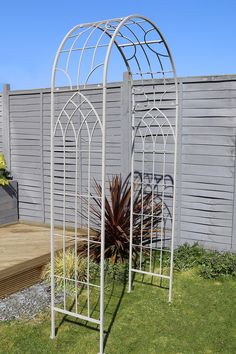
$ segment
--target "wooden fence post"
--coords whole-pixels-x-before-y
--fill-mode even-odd
[[[129,73],[125,72],[123,76],[123,81],[121,85],[121,169],[123,178],[126,178],[130,173],[131,144],[131,78]]]
[[[44,185],[44,142],[44,134],[43,125],[44,121],[43,112],[43,91],[41,91],[40,94],[40,153],[41,171],[41,192],[42,218],[42,222],[45,223],[45,204]]]
[[[10,133],[10,125],[9,104],[9,97],[10,85],[8,84],[4,84],[3,86],[2,99],[3,97],[3,102],[2,104],[3,106],[2,121],[3,119],[2,126],[3,151],[6,161],[9,171],[11,168],[11,154]]]

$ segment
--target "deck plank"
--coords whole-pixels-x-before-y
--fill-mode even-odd
[[[39,281],[42,268],[50,259],[50,229],[44,225],[35,225],[24,223],[17,223],[0,227],[0,297],[2,297],[31,285]],[[55,240],[55,251],[59,251],[63,246],[61,237],[57,237]],[[68,239],[66,243],[67,248],[73,244],[73,240]],[[67,231],[68,236],[73,236],[73,231]],[[59,229],[55,231],[61,234],[63,230]]]

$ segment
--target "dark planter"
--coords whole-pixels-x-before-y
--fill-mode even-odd
[[[12,180],[14,181],[10,181],[10,184],[7,186],[0,186],[0,224],[7,224],[18,221],[18,185],[17,181]]]

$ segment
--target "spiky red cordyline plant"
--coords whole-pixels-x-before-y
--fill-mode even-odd
[[[131,187],[128,178],[123,183],[121,176],[115,176],[110,183],[110,202],[106,196],[105,203],[105,258],[110,258],[114,264],[118,261],[124,262],[129,256],[130,221],[131,199]],[[160,197],[151,192],[142,196],[141,190],[134,192],[133,211],[133,245],[141,245],[141,236],[142,238],[142,244],[148,244],[151,240],[151,228],[157,232],[162,216],[162,203]],[[94,204],[90,205],[90,224],[97,227],[90,227],[91,232],[90,239],[94,241],[100,241],[101,219],[101,212],[102,208],[101,199],[93,197]],[[90,245],[90,255],[94,260],[99,261],[100,257],[100,244],[91,242]],[[87,256],[87,242],[80,241],[78,251]],[[95,192],[100,198],[102,194],[102,188],[95,180]],[[88,218],[87,210],[82,213],[83,218]],[[139,247],[134,247],[134,253],[139,254]],[[142,227],[142,237],[141,234],[141,225]],[[153,214],[155,217],[150,216]]]

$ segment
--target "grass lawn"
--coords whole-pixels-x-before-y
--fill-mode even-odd
[[[137,354],[166,353],[192,353],[196,354],[205,353],[236,353],[236,282],[233,278],[218,281],[202,279],[192,270],[187,272],[175,273],[173,291],[173,303],[168,305],[168,290],[156,286],[146,285],[140,282],[134,282],[134,291],[129,295],[121,284],[116,284],[106,290],[107,299],[106,314],[106,328],[109,332],[105,350],[106,354],[124,354],[132,353]],[[49,313],[45,313],[30,321],[0,323],[0,353],[6,354],[25,353],[33,354],[40,353],[66,353],[87,354],[98,353],[99,343],[99,333],[95,326],[76,321],[72,318],[68,317],[62,321],[62,316],[58,316],[57,325],[61,324],[55,341],[49,338],[50,330],[50,322]]]

